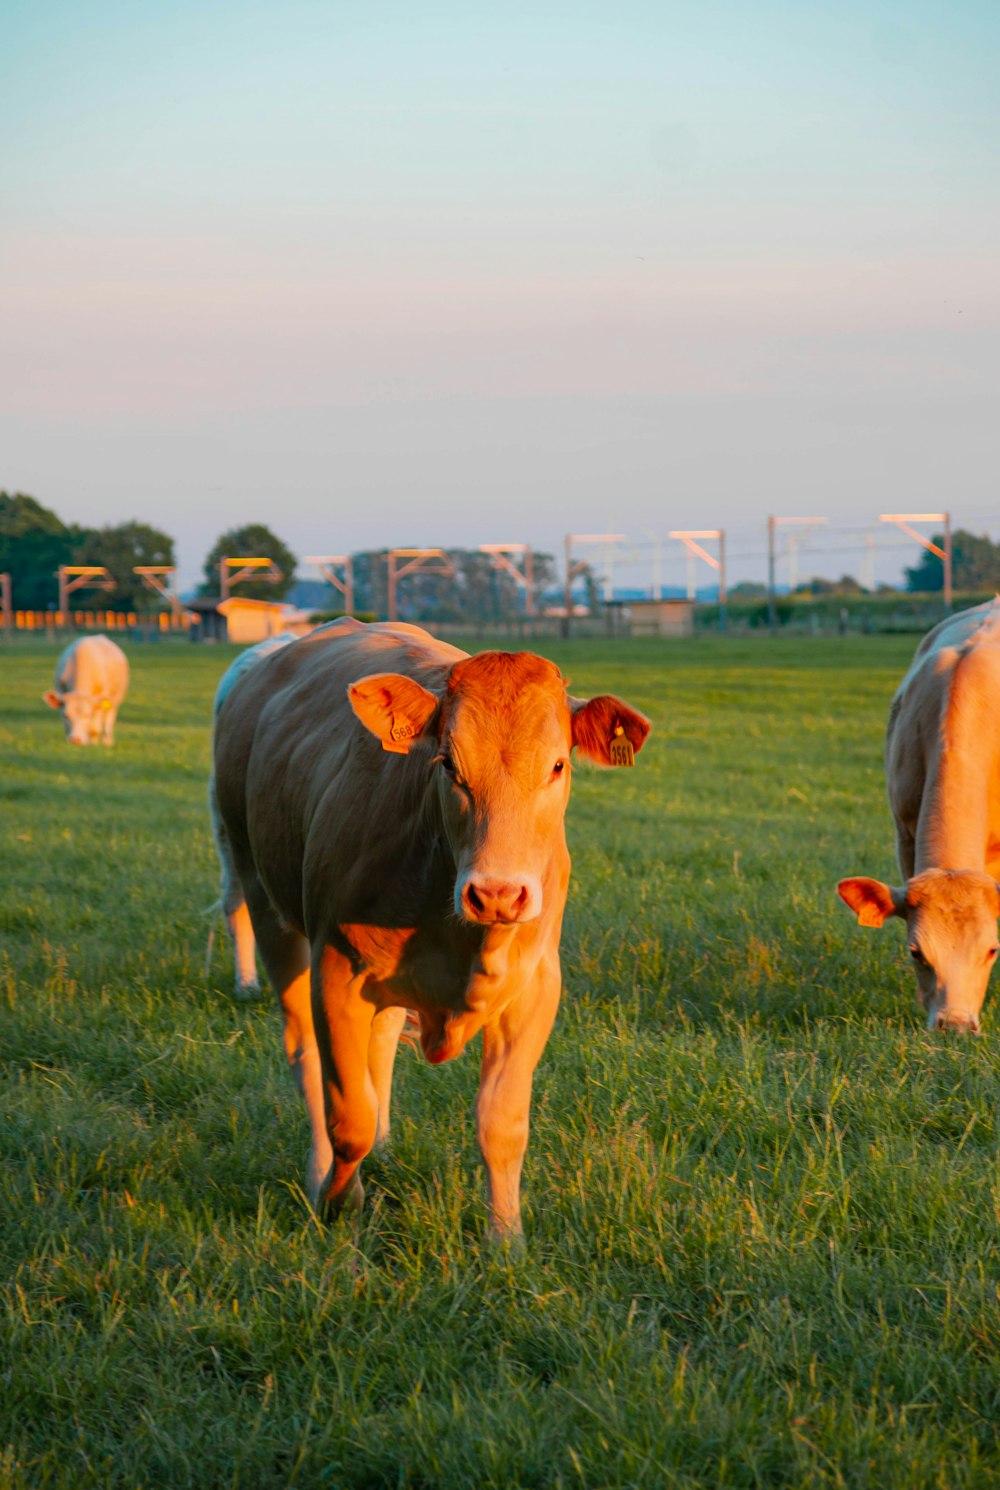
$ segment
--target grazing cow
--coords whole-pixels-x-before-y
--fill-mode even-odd
[[[997,917],[1000,912],[1000,636],[1000,600],[946,619],[925,637],[891,704],[887,733],[886,764],[889,801],[895,819],[898,863],[906,883],[898,889],[866,877],[842,880],[837,889],[863,925],[879,927],[892,915],[906,920],[910,952],[929,1029],[955,1029],[979,1034],[979,1017],[992,967],[998,953]]]
[[[105,634],[96,634],[79,637],[63,651],[57,663],[54,688],[41,695],[50,708],[60,710],[69,744],[88,745],[100,741],[109,746],[114,743],[114,728],[118,710],[125,696],[129,681],[129,667],[124,652]]]
[[[342,619],[246,666],[220,707],[215,732],[213,797],[228,919],[236,937],[240,979],[254,977],[251,926],[282,1007],[286,1056],[306,1101],[311,1130],[308,1182],[312,1201],[334,1212],[363,1202],[359,1165],[375,1141],[387,1135],[392,1066],[407,1008],[419,1023],[421,1048],[432,1064],[452,1059],[482,1029],[483,1049],[476,1125],[487,1174],[490,1229],[497,1237],[520,1234],[519,1180],[527,1142],[532,1075],[554,1021],[561,988],[559,942],[570,867],[564,832],[572,748],[600,763],[643,746],[649,721],[614,697],[572,700],[555,665],[533,654],[490,652],[472,657],[406,624],[370,625]]]

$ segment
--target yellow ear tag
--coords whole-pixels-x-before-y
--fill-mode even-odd
[[[634,752],[631,742],[625,734],[623,727],[620,723],[616,723],[610,745],[610,762],[611,766],[628,767],[634,766]]]

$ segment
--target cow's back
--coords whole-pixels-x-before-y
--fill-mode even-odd
[[[107,697],[114,705],[120,704],[127,689],[129,674],[127,659],[120,647],[104,634],[76,638],[61,654],[56,667],[56,687],[61,692]]]
[[[284,760],[293,754],[304,763],[324,756],[326,746],[342,747],[348,734],[360,750],[377,760],[382,752],[369,733],[356,725],[347,694],[348,686],[359,678],[376,673],[402,673],[427,687],[439,687],[450,668],[468,654],[435,639],[416,626],[384,624],[366,625],[344,617],[314,630],[290,645],[274,645],[270,651],[253,659],[246,653],[225,676],[216,701],[218,735],[225,771],[244,774],[255,746],[265,747],[273,760]]]
[[[247,648],[231,663],[222,676],[217,686],[213,706],[213,719],[217,719],[222,706],[235,686],[247,671],[255,667],[267,657],[297,640],[297,636],[292,634],[283,634],[267,639]]]
[[[922,641],[892,701],[887,729],[886,768],[890,803],[899,822],[916,820],[928,775],[934,774],[944,741],[960,729],[971,735],[1000,730],[1000,599],[944,619]]]
[[[275,906],[296,926],[303,926],[304,877],[338,885],[342,902],[338,919],[350,919],[361,898],[398,878],[400,840],[413,815],[417,781],[424,775],[409,757],[386,754],[371,733],[359,724],[348,700],[348,685],[372,673],[401,673],[430,689],[441,689],[451,667],[468,655],[414,626],[365,625],[347,620],[321,627],[267,657],[237,680],[221,707],[216,725],[215,784],[219,809],[238,851],[249,855]]]

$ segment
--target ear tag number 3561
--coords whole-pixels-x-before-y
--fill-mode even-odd
[[[634,767],[634,752],[632,744],[624,732],[623,725],[616,723],[610,745],[610,762],[612,766],[625,767]]]

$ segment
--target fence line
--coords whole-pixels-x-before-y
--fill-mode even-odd
[[[9,628],[12,632],[35,632],[49,634],[66,631],[84,632],[93,630],[114,631],[154,630],[161,633],[185,633],[190,627],[192,618],[186,613],[178,614],[163,612],[152,614],[140,614],[132,612],[94,611],[16,610],[11,613]],[[7,618],[0,615],[0,632],[8,629]]]

